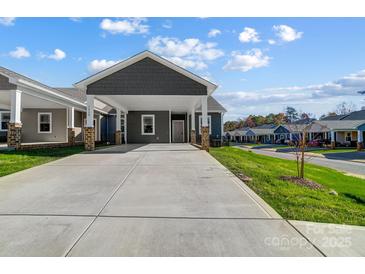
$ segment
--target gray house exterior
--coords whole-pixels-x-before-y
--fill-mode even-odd
[[[199,143],[204,149],[208,149],[212,140],[222,140],[223,116],[226,111],[223,106],[212,97],[216,85],[148,51],[145,51],[85,79],[75,84],[73,88],[53,88],[27,77],[7,69],[0,67],[0,121],[2,125],[0,132],[0,142],[7,141],[9,147],[23,150],[27,146],[58,144],[67,145],[74,145],[78,142],[84,142],[86,150],[93,150],[97,141],[115,144],[130,143],[163,143],[184,142]]]

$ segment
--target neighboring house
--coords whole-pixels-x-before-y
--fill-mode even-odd
[[[353,112],[347,115],[342,115],[328,116],[320,120],[316,121],[319,125],[327,127],[330,134],[330,138],[332,147],[335,147],[337,145],[341,145],[355,147],[359,150],[363,149],[364,145],[363,142],[365,135],[365,109],[361,109],[363,110]]]
[[[226,111],[211,95],[218,86],[182,68],[167,60],[148,51],[145,51],[85,79],[75,84],[75,88],[53,88],[4,68],[0,68],[0,120],[1,124],[0,137],[4,141],[7,134],[8,147],[21,148],[33,146],[37,143],[42,146],[61,145],[73,145],[77,142],[84,142],[86,150],[91,150],[95,149],[95,141],[106,142],[118,144],[125,143],[156,143],[183,142],[200,143],[204,149],[208,149],[211,141],[216,140],[221,140],[223,132],[223,116]]]
[[[283,143],[290,138],[289,137],[290,131],[285,127],[281,125],[278,126],[273,124],[266,124],[251,128],[246,128],[233,130],[226,133],[226,136],[230,138],[230,140],[238,142],[256,142],[265,144],[274,143]]]
[[[301,119],[284,125],[290,132],[290,138],[288,138],[292,141],[298,141],[302,138],[302,134],[304,133],[307,135],[305,136],[307,141],[317,140],[326,141],[329,139],[329,130],[326,126],[318,124],[315,119]]]
[[[266,144],[285,143],[285,141],[289,140],[289,136],[290,132],[287,128],[281,125],[278,126],[273,124],[265,124],[263,125],[252,128],[251,127],[251,131],[255,134],[256,139],[256,142],[262,143]]]

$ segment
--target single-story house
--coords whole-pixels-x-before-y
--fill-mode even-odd
[[[183,142],[200,143],[203,149],[208,149],[212,140],[223,140],[223,116],[226,111],[224,107],[211,96],[218,86],[202,78],[151,52],[145,51],[118,63],[75,84],[73,88],[55,88],[46,85],[0,66],[0,135],[1,141],[7,141],[8,147],[22,149],[28,146],[38,146],[73,145],[79,142],[83,142],[86,150],[94,150],[96,141],[118,144],[125,143],[162,143]]]
[[[360,110],[352,112],[346,115],[340,115],[328,116],[322,119],[314,122],[329,129],[331,145],[333,148],[337,145],[348,146],[355,147],[356,146],[358,150],[362,150],[364,146],[363,142],[365,135],[365,109]]]
[[[235,129],[236,130],[226,132],[225,135],[228,140],[242,143],[254,141],[253,136],[254,138],[254,133],[249,129],[251,128],[245,127],[247,128]]]
[[[251,127],[251,131],[255,134],[256,139],[255,140],[260,143],[266,144],[285,143],[289,138],[290,131],[285,127],[283,125],[265,124],[263,125],[252,128]]]
[[[306,136],[305,136],[307,141],[317,140],[326,141],[329,139],[329,130],[326,126],[316,123],[316,119],[302,119],[291,123],[285,124],[285,126],[290,132],[290,138],[289,136],[290,141],[294,141],[294,142],[298,141],[302,139],[302,135],[305,131]]]

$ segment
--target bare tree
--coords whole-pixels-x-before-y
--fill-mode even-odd
[[[357,109],[356,105],[352,102],[346,102],[344,101],[336,106],[335,113],[338,115],[345,115],[350,113],[356,110]]]
[[[310,131],[312,127],[312,123],[306,124],[299,124],[293,123],[287,125],[288,128],[292,134],[294,133],[297,138],[289,143],[296,157],[296,162],[297,174],[298,178],[304,178],[305,162],[313,158],[306,154],[306,151],[308,151],[308,147],[307,136]],[[322,131],[325,127],[325,126],[320,125],[320,130]]]

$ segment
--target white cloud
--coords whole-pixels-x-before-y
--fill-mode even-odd
[[[88,67],[89,71],[93,73],[95,73],[105,69],[112,66],[120,61],[108,60],[102,59],[100,60],[96,59],[92,61],[91,61]]]
[[[242,31],[239,35],[239,39],[242,43],[246,43],[253,42],[253,43],[260,42],[259,34],[257,32],[254,28],[246,27],[245,26],[243,33]]]
[[[268,66],[271,58],[263,53],[260,49],[253,49],[243,53],[241,53],[237,51],[232,52],[231,57],[231,58],[226,64],[223,68],[226,70],[236,70],[244,72],[246,72],[252,69],[257,68],[264,67]]]
[[[211,37],[215,37],[221,34],[221,31],[218,29],[211,29],[208,33],[208,37],[213,38]]]
[[[361,98],[357,91],[361,90],[365,85],[365,70],[341,78],[337,80],[322,84],[303,86],[291,86],[287,87],[271,88],[255,91],[247,91],[227,92],[216,95],[222,102],[225,107],[229,110],[229,116],[235,119],[244,115],[253,114],[267,114],[270,112],[278,112],[283,110],[285,106],[292,105],[305,111],[315,112],[318,116],[328,111],[332,110],[337,103],[348,100],[348,98]]]
[[[199,70],[207,68],[207,61],[212,61],[224,55],[223,51],[217,48],[217,44],[208,42],[206,43],[201,42],[200,40],[195,38],[191,38],[183,40],[177,38],[165,37],[158,36],[150,39],[148,43],[148,49],[172,61],[185,68],[193,68]]]
[[[272,39],[269,39],[268,42],[270,45],[275,45],[276,43],[276,41]]]
[[[0,24],[6,26],[13,26],[15,23],[16,18],[14,17],[0,17]]]
[[[283,41],[286,42],[291,42],[301,38],[303,34],[303,32],[299,32],[297,31],[293,28],[289,26],[285,25],[275,25],[274,24],[273,29],[278,37]]]
[[[177,65],[187,69],[191,69],[202,70],[207,68],[209,66],[203,62],[198,60],[194,60],[184,59],[183,58],[174,56],[175,57],[164,57],[166,58]]]
[[[15,47],[17,48],[13,51],[10,51],[9,54],[11,57],[18,59],[25,58],[27,58],[31,56],[30,52],[25,48],[23,47],[18,46],[20,47]]]
[[[148,20],[144,18],[127,18],[129,19],[117,20],[103,19],[101,23],[100,24],[100,28],[112,34],[121,34],[125,35],[136,34],[144,34],[148,33],[149,29],[149,25],[148,25],[144,23]]]
[[[49,55],[41,53],[40,56],[41,58],[45,58],[54,60],[59,61],[65,58],[66,58],[66,53],[60,49],[55,49],[53,54],[49,54]]]

